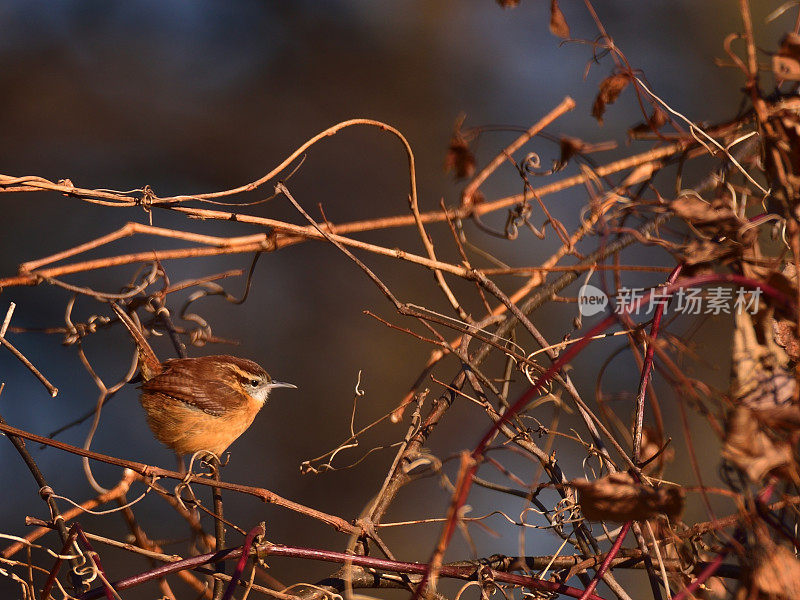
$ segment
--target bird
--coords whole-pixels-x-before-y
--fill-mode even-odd
[[[141,379],[140,402],[145,411],[147,422],[155,437],[180,457],[201,452],[211,453],[219,458],[235,440],[246,431],[275,388],[297,388],[293,384],[276,381],[257,363],[251,360],[228,355],[214,355],[192,358],[178,358],[159,361],[140,329],[120,306],[111,301],[112,308],[131,335],[138,348]]]

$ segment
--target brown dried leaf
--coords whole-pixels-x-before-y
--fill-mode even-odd
[[[639,134],[647,133],[653,131],[657,131],[667,123],[667,115],[660,107],[656,106],[646,122],[637,125],[629,130],[628,135],[635,138]]]
[[[583,141],[577,138],[566,136],[562,136],[560,143],[560,157],[557,163],[556,169],[562,169],[569,161],[572,157],[581,152],[585,144]]]
[[[772,439],[762,427],[756,412],[740,405],[728,417],[725,443],[721,455],[739,468],[754,482],[760,482],[767,474],[788,475],[796,471],[791,443],[785,441]]]
[[[559,170],[565,167],[568,162],[577,154],[587,154],[595,152],[606,151],[615,149],[618,144],[614,141],[607,141],[595,143],[590,143],[575,137],[566,136],[562,136],[560,140],[560,148],[561,152],[559,160],[557,161],[555,169]]]
[[[681,568],[667,571],[667,578],[671,586],[681,590],[687,587],[696,577],[693,567],[700,561],[710,561],[715,556],[706,552],[688,536],[684,537],[690,528],[687,524],[678,522],[651,521],[650,524],[654,530],[655,538],[660,541],[661,552],[664,559],[678,561]],[[687,596],[687,600],[707,600],[727,598],[727,594],[724,586],[718,577],[710,577],[704,584],[702,588]]]
[[[602,81],[599,87],[599,92],[595,100],[592,110],[592,114],[601,125],[603,122],[603,117],[607,105],[615,102],[621,93],[630,82],[628,74],[620,73],[608,77]]]
[[[783,37],[779,51],[773,56],[772,63],[772,69],[776,78],[784,80],[791,80],[796,81],[800,80],[800,35],[791,31]]]
[[[761,594],[760,599],[765,596],[771,600],[795,600],[800,597],[800,562],[796,559],[791,551],[781,545],[764,554],[753,574],[753,584]]]
[[[638,483],[628,473],[617,473],[592,481],[583,479],[570,482],[571,486],[577,489],[582,513],[588,520],[624,522],[632,520],[644,521],[663,513],[672,518],[679,516],[683,509],[683,491],[680,487],[666,485],[653,487]]]
[[[570,32],[569,27],[560,8],[557,0],[551,0],[550,13],[551,11],[550,24],[550,32],[563,39],[568,39],[570,36]]]
[[[461,133],[457,129],[452,136],[445,160],[445,172],[454,171],[455,179],[462,179],[471,177],[475,171],[476,160],[466,140]]]

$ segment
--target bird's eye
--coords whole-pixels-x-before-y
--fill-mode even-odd
[[[253,379],[252,378],[249,382],[249,384],[253,387],[257,387],[259,384],[259,380]]]

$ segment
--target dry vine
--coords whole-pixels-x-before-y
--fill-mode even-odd
[[[601,84],[592,112],[598,120],[624,91],[637,95],[643,121],[629,135],[653,143],[649,150],[606,164],[595,165],[587,156],[615,145],[593,146],[566,135],[559,139],[561,155],[550,171],[543,171],[537,154],[520,152],[576,105],[568,96],[478,170],[470,145],[485,132],[457,123],[446,164],[466,183],[458,203],[421,210],[413,149],[400,131],[382,122],[356,118],[315,135],[257,181],[214,193],[160,197],[148,186],[128,192],[81,188],[66,180],[0,175],[0,193],[52,192],[113,208],[144,207],[150,224],[135,223],[45,258],[22,262],[18,273],[0,276],[0,290],[16,286],[53,286],[67,293],[65,326],[45,329],[73,347],[99,391],[92,434],[104,404],[135,376],[135,358],[120,381],[106,382],[97,373],[81,346],[99,331],[120,326],[107,304],[115,301],[140,318],[146,333],[167,332],[180,356],[189,344],[224,343],[191,305],[209,294],[244,303],[254,270],[225,272],[172,284],[176,259],[236,254],[276,253],[310,240],[322,241],[357,265],[398,312],[395,322],[367,313],[385,325],[430,347],[428,363],[404,398],[371,425],[356,426],[361,380],[356,385],[348,436],[338,447],[301,465],[306,475],[354,467],[374,452],[391,448],[395,455],[370,502],[343,515],[330,514],[260,487],[216,479],[217,470],[183,473],[90,451],[91,433],[83,449],[0,422],[0,426],[30,470],[51,515],[23,539],[11,537],[0,558],[0,574],[18,583],[22,597],[115,598],[146,581],[157,580],[163,595],[174,599],[178,579],[203,597],[228,599],[237,594],[305,599],[351,597],[355,589],[405,589],[412,598],[441,596],[443,580],[468,581],[455,597],[476,586],[479,595],[631,599],[617,575],[625,570],[646,574],[653,598],[800,598],[798,519],[800,500],[800,403],[798,399],[800,228],[800,36],[796,24],[772,54],[773,91],[765,94],[748,1],[740,0],[743,33],[731,34],[724,48],[744,78],[747,107],[728,122],[701,127],[656,94],[643,75],[633,67],[585,0],[600,36],[592,42],[595,58],[610,57],[614,70]],[[311,216],[315,200],[294,193],[289,170],[318,143],[351,127],[374,127],[398,139],[408,160],[408,210],[404,214],[337,224]],[[345,536],[336,550],[270,543],[259,520],[237,524],[225,521],[218,494],[212,511],[198,499],[202,486],[250,496],[327,525]],[[681,360],[692,353],[691,342],[672,331],[689,302],[734,315],[731,389],[721,392],[685,373]],[[628,407],[610,409],[599,378],[595,398],[575,384],[567,367],[590,342],[622,336],[629,351],[640,373]],[[559,341],[545,338],[530,314],[597,272],[606,306],[586,314],[589,287],[580,292],[581,315],[605,314],[582,332],[581,318]],[[199,551],[193,556],[170,554],[136,521],[137,500],[126,497],[134,481],[159,498],[193,531]],[[446,315],[401,297],[368,262],[376,254],[430,271],[450,310]],[[85,458],[86,476],[98,495],[78,503],[58,495],[59,482],[41,472],[24,440]],[[420,514],[414,521],[385,522],[399,491],[425,477],[436,477],[452,496],[445,515]],[[471,404],[483,419],[485,433],[480,440],[462,440],[449,456],[437,457],[425,447],[455,403]],[[491,235],[513,242],[527,231],[540,238],[556,236],[561,247],[540,264],[506,264],[480,249],[482,236]],[[264,188],[294,205],[302,224],[207,207]],[[262,568],[275,556],[340,564],[328,578],[285,586]],[[421,554],[399,561],[381,531],[440,523],[439,543]],[[699,421],[718,436],[721,464],[725,488],[704,483],[690,425]],[[483,555],[471,536],[492,515],[520,539],[520,556]],[[186,242],[185,248],[81,258],[125,236],[156,235]],[[588,200],[573,231],[553,216],[545,199],[558,191],[582,187]],[[354,234],[412,226],[422,242],[423,254],[361,241]],[[26,332],[13,326],[13,304],[0,329],[0,343],[55,396],[44,361],[26,358],[6,337]],[[152,561],[146,573],[110,575],[102,567],[103,546],[117,547]],[[517,502],[519,514],[470,515],[465,508],[473,485],[490,490],[505,504]],[[507,162],[516,167],[523,193],[503,198],[487,199],[480,188]],[[91,511],[124,520],[133,537],[125,542],[99,535],[80,524],[82,514]],[[234,221],[253,226],[251,235],[219,238],[190,231],[191,219]],[[110,290],[92,289],[73,276],[123,265],[135,268],[129,281],[109,283]],[[673,258],[673,265],[621,264],[620,252],[641,245],[662,247]],[[564,543],[550,556],[525,555],[526,532],[541,530]],[[688,455],[695,478],[675,482],[664,475],[677,446]],[[446,563],[445,555],[457,530],[474,546],[476,560]],[[94,480],[90,466],[99,461],[122,468],[118,485],[106,490]],[[668,273],[660,286],[639,290],[626,287],[625,273]],[[186,216],[186,230],[153,226],[161,210]],[[551,31],[566,39],[570,30],[556,0],[551,1]],[[75,299],[93,301],[96,314],[85,322],[72,322]],[[537,475],[521,476],[499,458],[512,455],[528,460]],[[683,175],[687,164],[712,157],[713,167],[694,181]],[[362,449],[360,439],[375,429],[386,433],[383,446]],[[240,299],[225,290],[224,281],[244,276],[246,291]],[[687,501],[704,506],[706,519],[683,520]],[[242,545],[224,545],[225,526],[245,535]],[[663,414],[676,407],[682,426],[669,432]],[[652,380],[655,369],[674,392],[658,396]],[[566,412],[576,413],[581,430],[558,426]],[[215,534],[206,532],[199,511],[215,516]],[[460,262],[443,261],[441,248],[455,247]],[[458,278],[470,283],[471,294],[453,291]],[[434,237],[428,226],[446,223],[447,235]],[[489,214],[506,221],[502,231],[485,222]],[[188,291],[190,300],[176,308],[173,294]],[[53,528],[61,538],[43,546],[40,540]],[[576,164],[579,172],[566,178],[559,173]],[[403,436],[390,424],[408,420]],[[230,576],[213,566],[228,561]],[[175,325],[172,314],[190,325]],[[742,40],[744,56],[733,49]]]

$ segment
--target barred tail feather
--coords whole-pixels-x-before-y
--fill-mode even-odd
[[[142,332],[133,321],[127,313],[114,302],[109,302],[112,308],[131,335],[139,350],[139,360],[142,377],[145,381],[157,375],[162,371],[162,367],[152,348]]]

